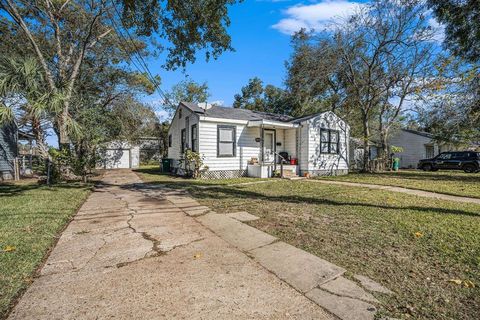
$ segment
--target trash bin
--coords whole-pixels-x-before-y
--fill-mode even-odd
[[[170,173],[171,167],[171,159],[167,158],[163,158],[165,159],[162,159],[162,172],[165,173]]]
[[[393,161],[393,169],[394,171],[398,171],[399,170],[399,166],[400,160],[399,158],[394,158]]]

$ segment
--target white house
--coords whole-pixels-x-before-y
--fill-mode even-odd
[[[203,158],[208,170],[202,175],[207,178],[224,178],[245,176],[266,177],[283,168],[284,172],[302,176],[307,173],[311,175],[335,175],[348,173],[348,154],[349,126],[331,111],[296,119],[287,116],[240,109],[182,102],[178,106],[169,130],[168,158],[172,159],[173,170],[180,174],[184,173],[181,160],[186,149],[198,152]]]

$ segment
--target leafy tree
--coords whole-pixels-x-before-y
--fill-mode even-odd
[[[184,80],[174,85],[169,92],[166,93],[164,106],[167,112],[172,116],[176,109],[179,103],[183,101],[185,102],[198,103],[206,102],[210,96],[208,85],[206,82],[202,83],[198,83],[192,80]]]
[[[6,52],[10,49],[3,46],[15,46],[11,51],[29,53],[35,56],[41,67],[49,90],[54,94],[62,97],[61,107],[52,114],[53,118],[52,124],[59,137],[59,144],[63,147],[67,147],[70,141],[70,129],[75,127],[72,104],[79,89],[80,78],[87,67],[92,69],[93,73],[102,73],[105,67],[128,70],[128,64],[142,64],[142,61],[135,61],[134,54],[145,55],[149,54],[146,36],[155,34],[166,43],[160,44],[149,41],[158,50],[165,48],[167,55],[165,66],[172,69],[195,61],[195,52],[204,49],[207,59],[211,56],[216,57],[225,50],[231,50],[230,39],[225,29],[228,25],[227,6],[235,0],[188,1],[132,0],[117,1],[113,0],[68,0],[52,1],[0,0],[1,26],[2,37],[9,41],[2,42],[0,51]],[[153,81],[148,75],[139,73],[136,76],[144,82]],[[131,30],[128,34],[124,29]]]
[[[423,129],[434,134],[436,140],[440,142],[446,142],[460,146],[467,146],[471,144],[480,142],[480,67],[475,65],[465,65],[463,59],[455,59],[449,58],[442,63],[442,80],[441,85],[437,88],[432,88],[431,92],[423,99],[421,104],[416,109],[417,113],[415,119]]]
[[[347,97],[346,90],[341,78],[346,67],[342,62],[338,55],[338,51],[332,38],[328,37],[319,37],[314,33],[303,29],[292,37],[292,41],[293,53],[286,65],[287,69],[287,73],[286,86],[291,95],[293,105],[293,109],[292,113],[297,116],[303,116],[328,110],[336,112],[345,116],[347,112],[339,109],[346,109],[348,105],[346,101]]]
[[[429,0],[428,2],[439,22],[445,26],[445,45],[449,48],[457,55],[465,58],[473,62],[480,61],[480,3],[476,0],[468,0],[464,1],[452,0]]]
[[[460,60],[455,60],[447,65],[453,66],[454,74],[450,74],[452,81],[442,92],[445,99],[430,99],[422,109],[419,116],[421,123],[434,132],[438,139],[455,143],[466,144],[473,141],[480,141],[480,109],[480,27],[480,5],[478,1],[472,0],[463,1],[445,0],[429,0],[428,2],[439,22],[445,26],[445,38],[444,43]]]
[[[49,158],[48,148],[45,142],[45,131],[47,115],[59,102],[46,90],[42,72],[40,67],[34,58],[21,59],[3,58],[0,61],[0,125],[4,123],[15,122],[18,126],[29,129],[35,137],[38,151],[41,157],[45,159]]]
[[[262,80],[256,77],[249,80],[248,84],[241,89],[241,94],[235,94],[234,99],[233,108],[240,108],[257,111],[281,114],[290,114],[289,104],[286,92],[282,89],[271,85],[264,86]]]
[[[384,157],[388,154],[388,137],[392,129],[401,119],[405,101],[411,96],[421,94],[427,87],[436,84],[429,81],[433,75],[433,32],[429,26],[425,14],[427,10],[422,1],[410,0],[393,1],[383,0],[376,0],[354,14],[343,24],[336,27],[334,33],[308,34],[303,31],[294,38],[294,52],[289,67],[288,86],[300,112],[327,109],[334,110],[352,123],[359,121],[362,127],[353,129],[362,134],[364,149],[364,170],[367,170],[369,159],[369,145],[374,137],[382,142]]]

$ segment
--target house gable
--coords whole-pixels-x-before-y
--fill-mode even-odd
[[[302,155],[300,156],[301,166],[303,170],[307,170],[312,173],[325,174],[331,174],[348,170],[349,144],[349,134],[350,128],[346,122],[331,111],[308,117],[301,121],[301,149]],[[330,148],[330,146],[336,144],[334,147]],[[322,141],[322,134],[325,135]]]
[[[191,127],[197,124],[197,129],[198,131],[199,114],[193,111],[189,106],[182,102],[177,108],[173,118],[172,119],[168,133],[169,135],[169,143],[171,140],[171,145],[168,146],[168,158],[175,159],[180,159],[182,156],[182,130],[185,130],[185,148],[190,148],[191,140]]]

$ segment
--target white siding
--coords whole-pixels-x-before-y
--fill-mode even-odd
[[[308,147],[309,143],[308,132],[308,123],[305,122],[300,124],[300,128],[298,129],[299,139],[298,138],[299,144],[300,144],[298,149],[299,151],[299,159],[300,173],[302,173],[308,171]]]
[[[257,127],[253,128],[249,128],[241,124],[233,124],[202,121],[199,124],[199,152],[204,158],[204,164],[208,166],[210,171],[227,170],[246,170],[248,161],[253,157],[260,158],[260,142],[255,142],[255,138],[260,137],[260,129]],[[217,157],[217,125],[230,125],[236,127],[236,153],[235,157]]]
[[[140,165],[140,147],[138,146],[133,146],[130,151],[131,159],[131,168],[138,168]]]
[[[293,158],[297,158],[296,145],[296,129],[287,129],[285,130],[284,131],[284,151],[289,153],[288,154]]]
[[[304,161],[308,161],[307,167],[309,172],[324,171],[328,173],[333,173],[337,170],[348,170],[348,154],[349,128],[346,123],[332,112],[326,112],[305,121],[304,127],[308,127],[308,152],[307,159],[302,159],[302,168],[306,167]],[[320,151],[320,128],[335,130],[339,130],[339,154],[322,154]]]
[[[395,146],[403,148],[403,152],[394,156],[400,158],[400,167],[405,168],[416,168],[419,160],[426,158],[426,145],[434,145],[434,152],[436,156],[439,152],[438,146],[431,138],[403,130],[398,131],[393,133],[389,141],[390,146]]]
[[[186,131],[187,134],[186,139],[186,148],[189,148],[191,143],[191,126],[198,123],[199,116],[192,112],[187,108],[180,106],[177,110],[172,121],[169,129],[169,133],[172,137],[172,147],[168,147],[168,158],[177,160],[181,158],[181,130],[186,128],[186,118],[189,117],[189,127]],[[182,110],[182,118],[179,117],[180,111],[180,107]]]

